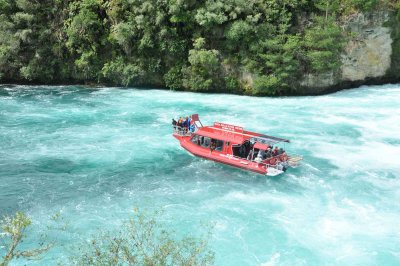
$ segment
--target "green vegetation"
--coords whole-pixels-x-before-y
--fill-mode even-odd
[[[38,248],[24,250],[20,250],[19,247],[26,237],[26,231],[27,227],[31,224],[31,220],[24,214],[18,211],[14,217],[7,216],[3,218],[0,222],[0,239],[6,251],[4,257],[0,258],[0,266],[6,266],[15,258],[36,258],[50,249],[52,245],[45,245],[44,243],[40,243]]]
[[[207,241],[210,235],[209,233],[200,238],[191,237],[175,238],[175,232],[165,229],[159,221],[161,216],[160,212],[149,214],[135,210],[134,214],[130,220],[124,224],[118,232],[112,231],[104,233],[87,242],[78,244],[76,253],[72,256],[68,262],[63,261],[58,264],[63,265],[161,265],[176,265],[189,266],[212,265],[214,262],[214,253],[209,249]],[[20,245],[30,233],[29,228],[31,221],[25,214],[18,212],[14,217],[6,216],[0,222],[0,266],[7,266],[12,261],[20,258],[40,260],[40,256],[47,252],[55,244],[45,244],[45,241],[40,241],[38,248],[24,249]],[[59,214],[52,216],[52,220],[58,224],[63,221]],[[60,227],[54,229],[65,231],[65,224]],[[48,226],[48,230],[53,229]]]
[[[392,54],[392,62],[391,67],[389,72],[389,76],[395,79],[399,79],[400,77],[400,2],[398,2],[394,7],[395,9],[389,22],[388,23],[391,28],[392,28],[392,33],[391,31],[393,41],[392,48],[393,49]]]
[[[110,232],[94,238],[88,243],[80,247],[78,258],[75,255],[71,260],[74,265],[146,265],[150,266],[157,265],[176,265],[189,266],[212,265],[214,261],[214,254],[209,250],[206,238],[200,239],[188,237],[178,240],[172,237],[171,233],[164,229],[158,221],[160,214],[158,213],[144,215],[143,213],[135,212],[135,214],[122,228],[118,233]]]
[[[192,0],[45,0],[0,0],[0,82],[77,83],[98,83],[125,86],[147,85],[164,86],[177,90],[243,93],[254,95],[276,95],[296,93],[299,78],[306,73],[315,74],[336,71],[340,66],[339,56],[347,37],[339,23],[343,17],[358,11],[369,11],[383,5],[394,7],[397,1],[389,0],[207,0],[200,1]],[[243,79],[243,73],[249,73],[254,85]]]

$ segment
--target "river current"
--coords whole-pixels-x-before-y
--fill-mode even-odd
[[[2,86],[0,88],[0,216],[22,210],[30,216],[33,222],[25,246],[36,243],[42,233],[47,232],[47,238],[58,243],[40,260],[30,261],[16,260],[10,265],[53,265],[70,257],[76,244],[84,242],[99,231],[113,230],[131,216],[134,208],[163,211],[162,224],[181,235],[200,233],[203,224],[213,226],[209,247],[215,252],[215,265],[400,265],[400,85],[371,86],[338,92],[330,95],[309,97],[256,98],[244,96],[132,89],[35,86]],[[290,139],[291,143],[285,146],[288,152],[302,155],[304,160],[301,166],[277,177],[266,177],[190,156],[171,135],[171,118],[198,112],[204,125],[216,121],[238,125],[250,130]],[[66,225],[62,230],[45,230],[54,223],[51,218],[59,213]],[[4,247],[0,245],[0,255],[4,254]]]

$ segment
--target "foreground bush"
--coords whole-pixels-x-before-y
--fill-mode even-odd
[[[49,250],[52,245],[48,244],[40,243],[38,248],[30,249],[20,249],[20,245],[26,237],[26,231],[27,227],[31,224],[31,220],[25,214],[21,212],[17,212],[14,216],[5,216],[0,222],[0,237],[1,245],[5,247],[6,252],[4,256],[0,261],[0,266],[6,266],[15,258],[38,258],[42,254]]]
[[[214,261],[214,253],[209,249],[207,240],[209,235],[202,238],[185,237],[180,239],[173,237],[174,232],[166,229],[159,223],[160,215],[158,212],[148,215],[135,211],[134,215],[129,221],[125,222],[118,232],[111,231],[98,235],[86,243],[78,244],[77,253],[67,262],[58,263],[62,265],[68,264],[77,265],[159,265],[180,265],[185,266],[212,265]],[[55,244],[45,244],[45,240],[38,244],[36,248],[29,249],[25,249],[20,245],[29,234],[28,228],[31,224],[31,219],[21,212],[17,212],[14,216],[6,216],[0,222],[0,247],[4,247],[4,254],[0,253],[0,266],[7,266],[11,261],[19,258],[40,260],[42,256]],[[57,221],[57,216],[53,221]]]
[[[172,236],[172,232],[165,229],[158,221],[159,213],[151,215],[145,215],[136,211],[134,216],[122,226],[121,230],[117,233],[109,232],[93,238],[87,245],[83,245],[79,250],[80,257],[76,259],[72,259],[73,264],[78,265],[149,265],[183,265],[187,266],[196,265],[212,265],[214,261],[214,253],[208,248],[207,237],[200,239],[191,237],[187,237],[178,240]]]

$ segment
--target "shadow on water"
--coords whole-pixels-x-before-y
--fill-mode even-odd
[[[76,162],[69,159],[60,158],[46,157],[47,158],[42,158],[37,160],[34,162],[35,168],[35,170],[39,172],[50,173],[72,173],[75,171],[82,171],[82,169],[94,168],[97,166],[94,164],[89,164],[91,163],[80,161],[82,162]]]
[[[11,94],[2,86],[0,86],[0,97],[4,97],[11,96]]]
[[[88,88],[77,86],[67,86],[69,87],[61,86],[2,86],[0,89],[0,97],[5,96],[12,97],[20,101],[25,102],[35,101],[45,99],[52,99],[61,104],[66,104],[70,103],[74,101],[80,101],[91,94],[100,90],[99,88]]]

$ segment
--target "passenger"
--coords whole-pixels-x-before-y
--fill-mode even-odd
[[[175,131],[176,131],[177,121],[174,119],[172,119],[172,123],[174,130]]]
[[[187,115],[185,120],[183,120],[183,125],[182,123],[183,127],[184,133],[187,133],[189,126],[189,120]]]
[[[189,126],[190,133],[191,132],[195,132],[195,127],[196,127],[194,123],[193,124]]]
[[[255,150],[251,149],[247,157],[247,161],[248,160],[252,161],[253,159],[254,151]]]
[[[275,148],[272,153],[273,156],[277,156],[278,154],[278,147],[275,147]]]
[[[266,158],[266,154],[264,150],[260,150],[258,154],[262,159],[263,160],[267,159]]]
[[[258,163],[261,163],[263,159],[262,158],[261,152],[262,151],[258,152],[257,156],[254,161]]]
[[[211,140],[210,148],[211,152],[216,149],[216,141],[215,140]]]
[[[183,121],[182,117],[181,116],[178,120],[177,124],[179,132],[180,131],[182,131]]]

